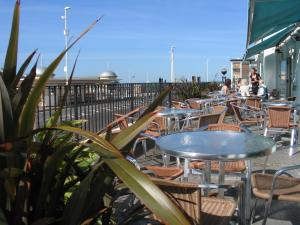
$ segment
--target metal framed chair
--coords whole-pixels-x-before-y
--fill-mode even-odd
[[[183,125],[181,131],[187,130],[191,130],[198,129],[202,127],[208,126],[210,124],[215,124],[219,122],[221,117],[221,113],[210,113],[212,114],[207,114],[199,115],[183,119]]]
[[[228,107],[226,106],[218,105],[214,105],[216,106],[212,106],[212,109],[213,113],[217,114],[221,114],[219,119],[218,123],[223,123]]]
[[[224,162],[224,169],[225,173],[243,173],[246,169],[245,161],[241,160],[237,161],[230,161]],[[209,124],[207,128],[204,130],[213,131],[226,131],[246,132],[250,132],[239,126],[231,124]],[[205,168],[205,163],[202,161],[196,161],[189,163],[189,167],[192,169],[204,170]],[[211,161],[211,171],[214,172],[218,172],[219,170],[219,162],[217,161]]]
[[[255,214],[257,199],[261,199],[265,200],[265,208],[263,220],[262,225],[265,225],[268,217],[273,199],[275,199],[279,201],[300,202],[300,179],[298,178],[290,177],[283,175],[286,172],[291,170],[300,169],[300,165],[292,165],[294,166],[289,166],[281,168],[273,175],[269,174],[256,173],[252,174],[252,188],[253,194],[255,198],[255,201],[252,212],[251,219],[252,221],[255,217]]]
[[[178,109],[183,108],[187,108],[187,105],[185,103],[178,101],[172,101],[171,103],[172,107],[176,108],[180,108]]]
[[[250,97],[252,98],[247,98],[245,103],[246,105],[247,106],[254,110],[258,110],[257,111],[261,110],[261,99],[256,97]]]
[[[127,156],[126,159],[136,166],[137,169],[140,170],[145,173],[152,177],[161,178],[159,179],[171,180],[175,179],[179,177],[183,174],[183,170],[181,167],[175,166],[170,167],[158,166],[154,165],[141,167],[135,158],[131,157],[132,156]]]
[[[198,109],[198,110],[202,108],[202,105],[196,101],[195,101],[192,99],[187,99],[186,101],[191,109]]]
[[[233,109],[236,121],[239,125],[245,125],[247,126],[256,125],[258,128],[260,124],[262,126],[264,121],[263,116],[263,114],[259,111],[253,110],[246,107],[241,107],[234,103],[231,103],[232,109]],[[251,114],[251,117],[247,116],[247,115]]]
[[[268,136],[268,132],[272,131],[275,132],[291,132],[290,147],[293,147],[298,141],[298,136],[297,127],[298,125],[294,123],[291,123],[292,110],[290,107],[282,106],[273,106],[268,108],[268,115],[269,120],[267,125],[264,131],[264,136]]]
[[[202,197],[201,192],[200,185],[191,183],[187,183],[174,181],[169,181],[158,179],[152,179],[153,182],[162,189],[162,190],[187,217],[191,224],[196,225],[204,224],[207,225],[228,225],[234,212],[235,212],[236,205],[233,200],[216,198],[208,197]]]

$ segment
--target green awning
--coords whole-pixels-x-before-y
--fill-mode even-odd
[[[245,58],[248,58],[254,55],[259,53],[264,50],[275,46],[279,44],[282,41],[295,29],[295,25],[291,25],[293,26],[288,27],[274,35],[263,41],[249,48],[246,53]]]
[[[249,0],[248,28],[247,42],[247,46],[265,37],[277,32],[286,27],[292,24],[296,23],[300,21],[300,0]]]

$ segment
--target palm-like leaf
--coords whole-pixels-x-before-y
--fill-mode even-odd
[[[34,125],[36,108],[38,105],[40,97],[48,80],[63,58],[68,50],[74,46],[82,37],[94,27],[101,18],[95,20],[85,31],[81,33],[77,39],[70,44],[68,48],[62,51],[59,55],[47,68],[36,83],[33,89],[30,93],[22,111],[22,113],[19,122],[20,123],[18,133],[20,136],[24,136],[29,135]]]
[[[9,87],[11,83],[14,79],[16,75],[17,58],[18,46],[19,25],[20,4],[20,1],[16,1],[13,16],[10,38],[5,60],[3,72],[3,80],[7,87]]]
[[[60,126],[56,129],[59,129],[75,133],[90,139],[94,141],[94,145],[90,147],[92,147],[94,151],[97,151],[104,155],[110,154],[116,158],[112,159],[104,159],[104,161],[112,170],[126,185],[129,188],[141,199],[145,205],[161,219],[168,224],[177,225],[175,224],[182,225],[189,224],[189,223],[180,211],[172,202],[149,178],[139,171],[119,153],[118,149],[113,145],[104,139],[99,137],[97,134],[87,131],[76,128],[64,126]],[[65,215],[65,218],[69,216],[70,217],[72,215]],[[91,174],[88,179],[91,179]],[[85,183],[81,185],[88,185]],[[75,195],[74,198],[78,198]]]

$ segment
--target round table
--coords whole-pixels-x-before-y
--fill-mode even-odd
[[[165,109],[159,112],[158,113],[159,116],[172,116],[177,115],[175,116],[182,115],[187,115],[194,114],[202,112],[201,110],[193,109],[188,109],[168,108],[166,109]]]
[[[209,161],[210,160],[226,161],[233,160],[246,160],[247,167],[246,180],[246,188],[242,203],[244,207],[242,211],[242,219],[245,225],[250,220],[250,204],[244,204],[250,202],[251,198],[251,178],[252,166],[251,159],[257,157],[261,157],[269,155],[276,150],[276,144],[272,139],[250,133],[244,133],[228,131],[193,131],[189,132],[176,133],[160,137],[156,139],[156,147],[161,151],[166,154],[187,159],[197,159]],[[206,182],[208,182],[208,177],[210,177],[210,171],[206,171]],[[224,171],[221,171],[223,167],[220,167],[220,176],[224,176]],[[185,169],[187,166],[187,160],[185,160]]]
[[[263,101],[262,104],[265,107],[276,106],[280,106],[278,107],[284,106],[293,107],[294,103],[293,101]]]
[[[195,114],[204,113],[205,111],[204,110],[192,109],[169,108],[167,108],[157,113],[158,116],[162,116],[165,117],[165,122],[167,129],[166,131],[169,133],[170,128],[170,124],[168,120],[168,119],[173,118],[175,118],[175,124],[174,129],[175,131],[180,130],[179,117],[180,116],[186,116],[188,120],[193,114]]]

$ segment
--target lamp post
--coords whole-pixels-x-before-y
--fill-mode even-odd
[[[65,49],[69,48],[68,47],[68,39],[69,31],[67,27],[67,11],[72,8],[68,6],[67,5],[64,9],[64,16],[60,17],[64,20],[64,29],[65,45]],[[66,80],[66,84],[68,84],[68,52],[66,52],[65,57],[65,64],[64,69]]]
[[[222,76],[222,82],[225,83],[227,70],[228,69],[224,68],[221,70]]]

